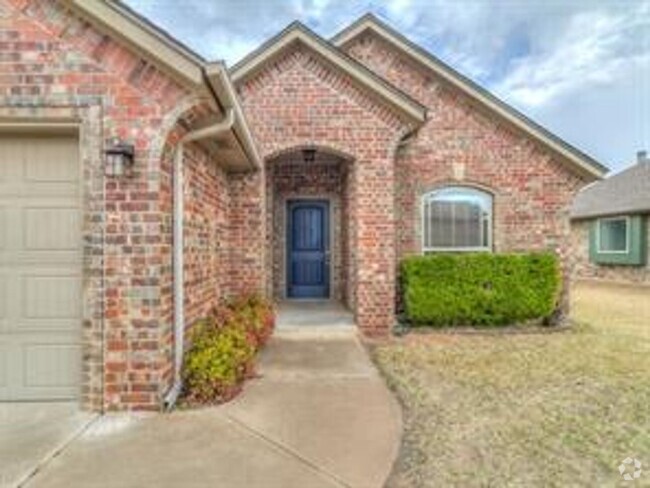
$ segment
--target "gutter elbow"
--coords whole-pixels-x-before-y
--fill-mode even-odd
[[[218,122],[210,126],[187,133],[181,140],[179,144],[183,144],[214,136],[233,128],[235,121],[235,114],[233,108],[229,107],[226,110],[223,118]]]

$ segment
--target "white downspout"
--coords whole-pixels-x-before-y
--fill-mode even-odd
[[[173,166],[173,288],[174,318],[173,322],[174,334],[174,360],[173,385],[164,397],[165,408],[172,409],[181,391],[182,385],[181,370],[183,362],[185,317],[184,310],[184,238],[183,234],[184,222],[184,175],[183,170],[184,144],[215,136],[232,128],[235,120],[233,108],[228,108],[223,119],[219,122],[211,126],[187,133],[178,143],[174,157]]]

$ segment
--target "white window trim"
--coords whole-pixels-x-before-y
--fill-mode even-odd
[[[421,250],[422,254],[430,252],[493,252],[493,223],[494,201],[494,196],[490,193],[484,190],[470,186],[456,185],[449,185],[426,192],[420,197],[420,222],[421,244]],[[432,247],[426,246],[425,223],[425,208],[431,195],[448,188],[462,188],[481,192],[489,196],[491,201],[490,210],[487,217],[488,230],[487,237],[487,246],[455,247]],[[484,230],[481,227],[481,235]]]
[[[599,218],[597,222],[596,242],[597,252],[599,254],[629,254],[630,248],[630,216],[623,216],[621,217],[615,217]],[[601,226],[602,222],[609,221],[619,221],[621,220],[625,221],[625,245],[626,243],[625,250],[601,250]]]

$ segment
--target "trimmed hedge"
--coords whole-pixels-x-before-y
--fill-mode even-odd
[[[439,254],[406,258],[401,264],[401,273],[406,317],[412,325],[450,326],[459,325],[494,326],[520,323],[534,319],[549,320],[557,308],[561,285],[561,275],[557,257],[550,253],[504,254],[472,253],[468,254]]]
[[[272,333],[275,323],[275,314],[271,303],[258,297],[252,296],[236,300],[214,309],[210,315],[196,322],[190,330],[189,337],[190,346],[184,357],[183,372],[183,401],[188,405],[222,403],[231,399],[240,392],[244,381],[253,375],[255,354],[265,345]]]

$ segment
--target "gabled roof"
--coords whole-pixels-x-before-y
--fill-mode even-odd
[[[650,159],[641,159],[636,164],[601,181],[596,182],[582,189],[575,198],[571,209],[571,219],[577,219],[614,215],[638,213],[650,213]]]
[[[63,0],[63,3],[71,7],[126,43],[140,54],[157,63],[164,71],[186,87],[202,87],[204,82],[202,67],[206,62],[204,58],[119,0]]]
[[[209,62],[147,19],[130,8],[119,0],[62,0],[63,3],[103,30],[109,32],[144,58],[150,60],[163,71],[188,90],[213,99],[219,111],[225,114],[225,108],[232,108],[235,114],[235,120],[231,134],[232,143],[222,144],[224,151],[228,152],[228,159],[237,169],[260,166],[261,160],[225,66],[222,62]],[[238,148],[234,151],[226,150],[226,147]]]
[[[294,22],[277,35],[266,42],[231,68],[230,72],[232,79],[236,83],[251,77],[261,69],[269,60],[274,59],[288,48],[300,44],[306,47],[334,66],[383,101],[411,120],[419,124],[426,120],[426,108],[418,102],[341,51],[299,22]]]
[[[367,14],[362,17],[333,37],[330,42],[341,49],[358,37],[368,32],[372,32],[407,55],[421,65],[431,70],[453,86],[459,89],[470,97],[507,120],[518,128],[541,142],[562,156],[582,172],[597,178],[601,178],[608,172],[608,168],[530,119],[445,63],[392,28],[372,14]]]

